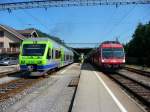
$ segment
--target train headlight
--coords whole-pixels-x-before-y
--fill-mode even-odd
[[[123,63],[125,63],[125,59],[123,59]]]
[[[102,62],[104,62],[104,59],[102,59]]]
[[[3,62],[6,64],[7,64],[10,62],[8,61]]]

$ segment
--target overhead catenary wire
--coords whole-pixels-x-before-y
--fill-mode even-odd
[[[139,19],[141,20],[145,19],[147,16],[150,17],[150,13],[149,11],[146,15]],[[129,29],[126,29],[120,33],[120,37],[124,35],[128,30]],[[140,21],[139,22],[140,24]]]
[[[24,12],[37,21],[40,22],[41,25],[50,30],[48,26],[46,25],[44,24],[46,23],[44,23],[39,19],[34,16],[26,11],[24,11]],[[80,55],[70,47],[68,46],[64,43],[65,45],[64,46],[70,49],[75,53],[78,55]]]
[[[23,11],[24,13],[32,18],[39,23],[44,27],[49,30],[50,30],[48,26],[46,25],[48,24],[46,24],[41,20],[38,18],[34,16],[30,13],[23,9]],[[68,46],[63,44],[64,46],[70,49],[75,53],[78,55],[80,54],[75,51],[75,50]],[[18,19],[16,20],[20,21],[21,24],[24,24],[22,20],[21,19],[20,20],[18,16],[14,14],[14,16]],[[11,0],[13,1],[15,0]],[[60,44],[62,44],[61,42]],[[12,12],[11,11],[11,13],[12,13]]]
[[[30,13],[27,11],[23,9],[23,12],[27,15],[31,17],[33,19],[39,23],[44,27],[47,29],[48,29],[50,28],[46,25],[48,24],[46,24],[41,20],[38,18],[34,16]],[[13,1],[15,3],[17,1],[13,0],[9,0],[11,3]]]
[[[26,25],[26,23],[21,19],[23,18],[21,18],[15,14],[13,13],[9,13],[13,15],[22,26]]]
[[[122,17],[118,23],[113,26],[111,30],[110,29],[108,33],[111,33],[114,29],[120,25],[125,18],[129,16],[129,15],[133,10],[135,7],[136,6],[132,7],[131,11],[129,11]],[[93,48],[87,55],[87,58],[90,54],[91,53],[92,53],[97,47]],[[115,15],[116,11],[115,12],[113,15]]]
[[[110,27],[110,19],[114,18],[115,17],[118,10],[117,9],[118,8],[114,8],[116,9],[112,14],[109,18],[108,17],[106,21],[107,21],[106,27],[105,25],[105,28],[103,28],[105,31],[105,29],[109,29]],[[107,35],[108,33],[106,30],[105,32],[104,34]]]
[[[23,9],[40,8],[46,8],[46,9],[50,7],[69,7],[73,6],[71,7],[80,6],[91,6],[108,5],[115,5],[117,7],[120,5],[126,5],[137,4],[135,5],[140,4],[150,4],[150,0],[32,0],[28,1],[23,1],[17,2],[19,1],[13,2],[6,2],[0,3],[0,11],[7,10],[12,10]]]
[[[130,10],[125,14],[123,15],[119,21],[115,24],[113,26],[108,32],[107,35],[110,35],[113,31],[114,33],[115,29],[124,21],[122,20],[125,20],[127,16],[128,18],[128,16],[132,11],[135,7],[135,6],[130,9],[132,10]],[[113,36],[112,39],[114,38]]]
[[[50,28],[46,25],[48,24],[46,24],[38,18],[30,13],[29,13],[26,11],[30,17],[31,17],[35,20],[39,22],[37,23],[39,23],[47,29],[48,29]],[[116,27],[111,29],[114,30],[121,24],[122,20],[121,20],[120,24],[119,21],[117,26],[114,26]],[[106,0],[106,1],[107,1],[108,0]],[[124,18],[123,17],[123,19],[124,19]]]
[[[14,13],[12,12],[8,13],[11,14],[17,19],[17,20],[21,25],[25,26],[26,25],[30,25],[27,23],[20,17]],[[15,2],[14,0],[9,0],[11,3],[12,1]]]

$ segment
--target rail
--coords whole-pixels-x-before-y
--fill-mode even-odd
[[[135,81],[137,80],[130,79],[130,78],[118,73],[113,73],[115,74],[110,74],[108,75],[107,73],[107,77],[108,76],[120,85],[131,94],[132,94],[131,96],[135,95],[134,96],[134,98],[138,99],[142,104],[144,104],[145,107],[148,112],[150,111],[150,87],[147,86],[142,84],[142,83]]]

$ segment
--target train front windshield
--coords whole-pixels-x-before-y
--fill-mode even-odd
[[[124,56],[124,52],[123,48],[103,48],[102,51],[102,57],[107,59],[108,58],[123,58]]]
[[[23,46],[23,50],[22,55],[25,56],[43,56],[44,55],[45,47],[46,49],[46,44],[24,44]]]

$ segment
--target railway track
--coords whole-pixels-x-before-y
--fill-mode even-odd
[[[109,74],[110,79],[111,78],[124,88],[129,92],[133,94],[136,98],[146,106],[146,110],[149,112],[150,112],[150,87],[144,85],[139,82],[135,81],[137,80],[130,79],[130,78],[125,76],[118,73],[113,73],[115,74]]]
[[[20,72],[13,73],[13,76],[15,76],[19,77],[19,79],[13,80],[9,82],[1,84],[0,85],[0,102],[3,102],[8,99],[15,96],[16,94],[20,93],[26,89],[31,87],[40,81],[44,79],[46,79],[44,78],[49,76],[47,75],[48,76],[38,77],[32,77],[30,76],[30,72],[24,72],[18,71]],[[56,70],[49,71],[46,73],[53,75],[54,75],[54,73],[58,71],[58,69]]]
[[[30,87],[37,82],[41,80],[41,78],[33,78],[29,77],[29,72],[24,73],[23,71],[22,73],[22,77],[21,77],[18,79],[8,82],[9,83],[0,84],[0,102],[3,102],[8,99],[16,95],[16,94],[21,92],[29,87]]]
[[[146,71],[133,68],[129,67],[124,67],[124,69],[135,73],[140,74],[145,76],[150,77],[150,72]]]
[[[0,78],[7,76],[9,76],[21,73],[21,72],[17,70],[15,71],[9,71],[1,72],[0,74]]]

